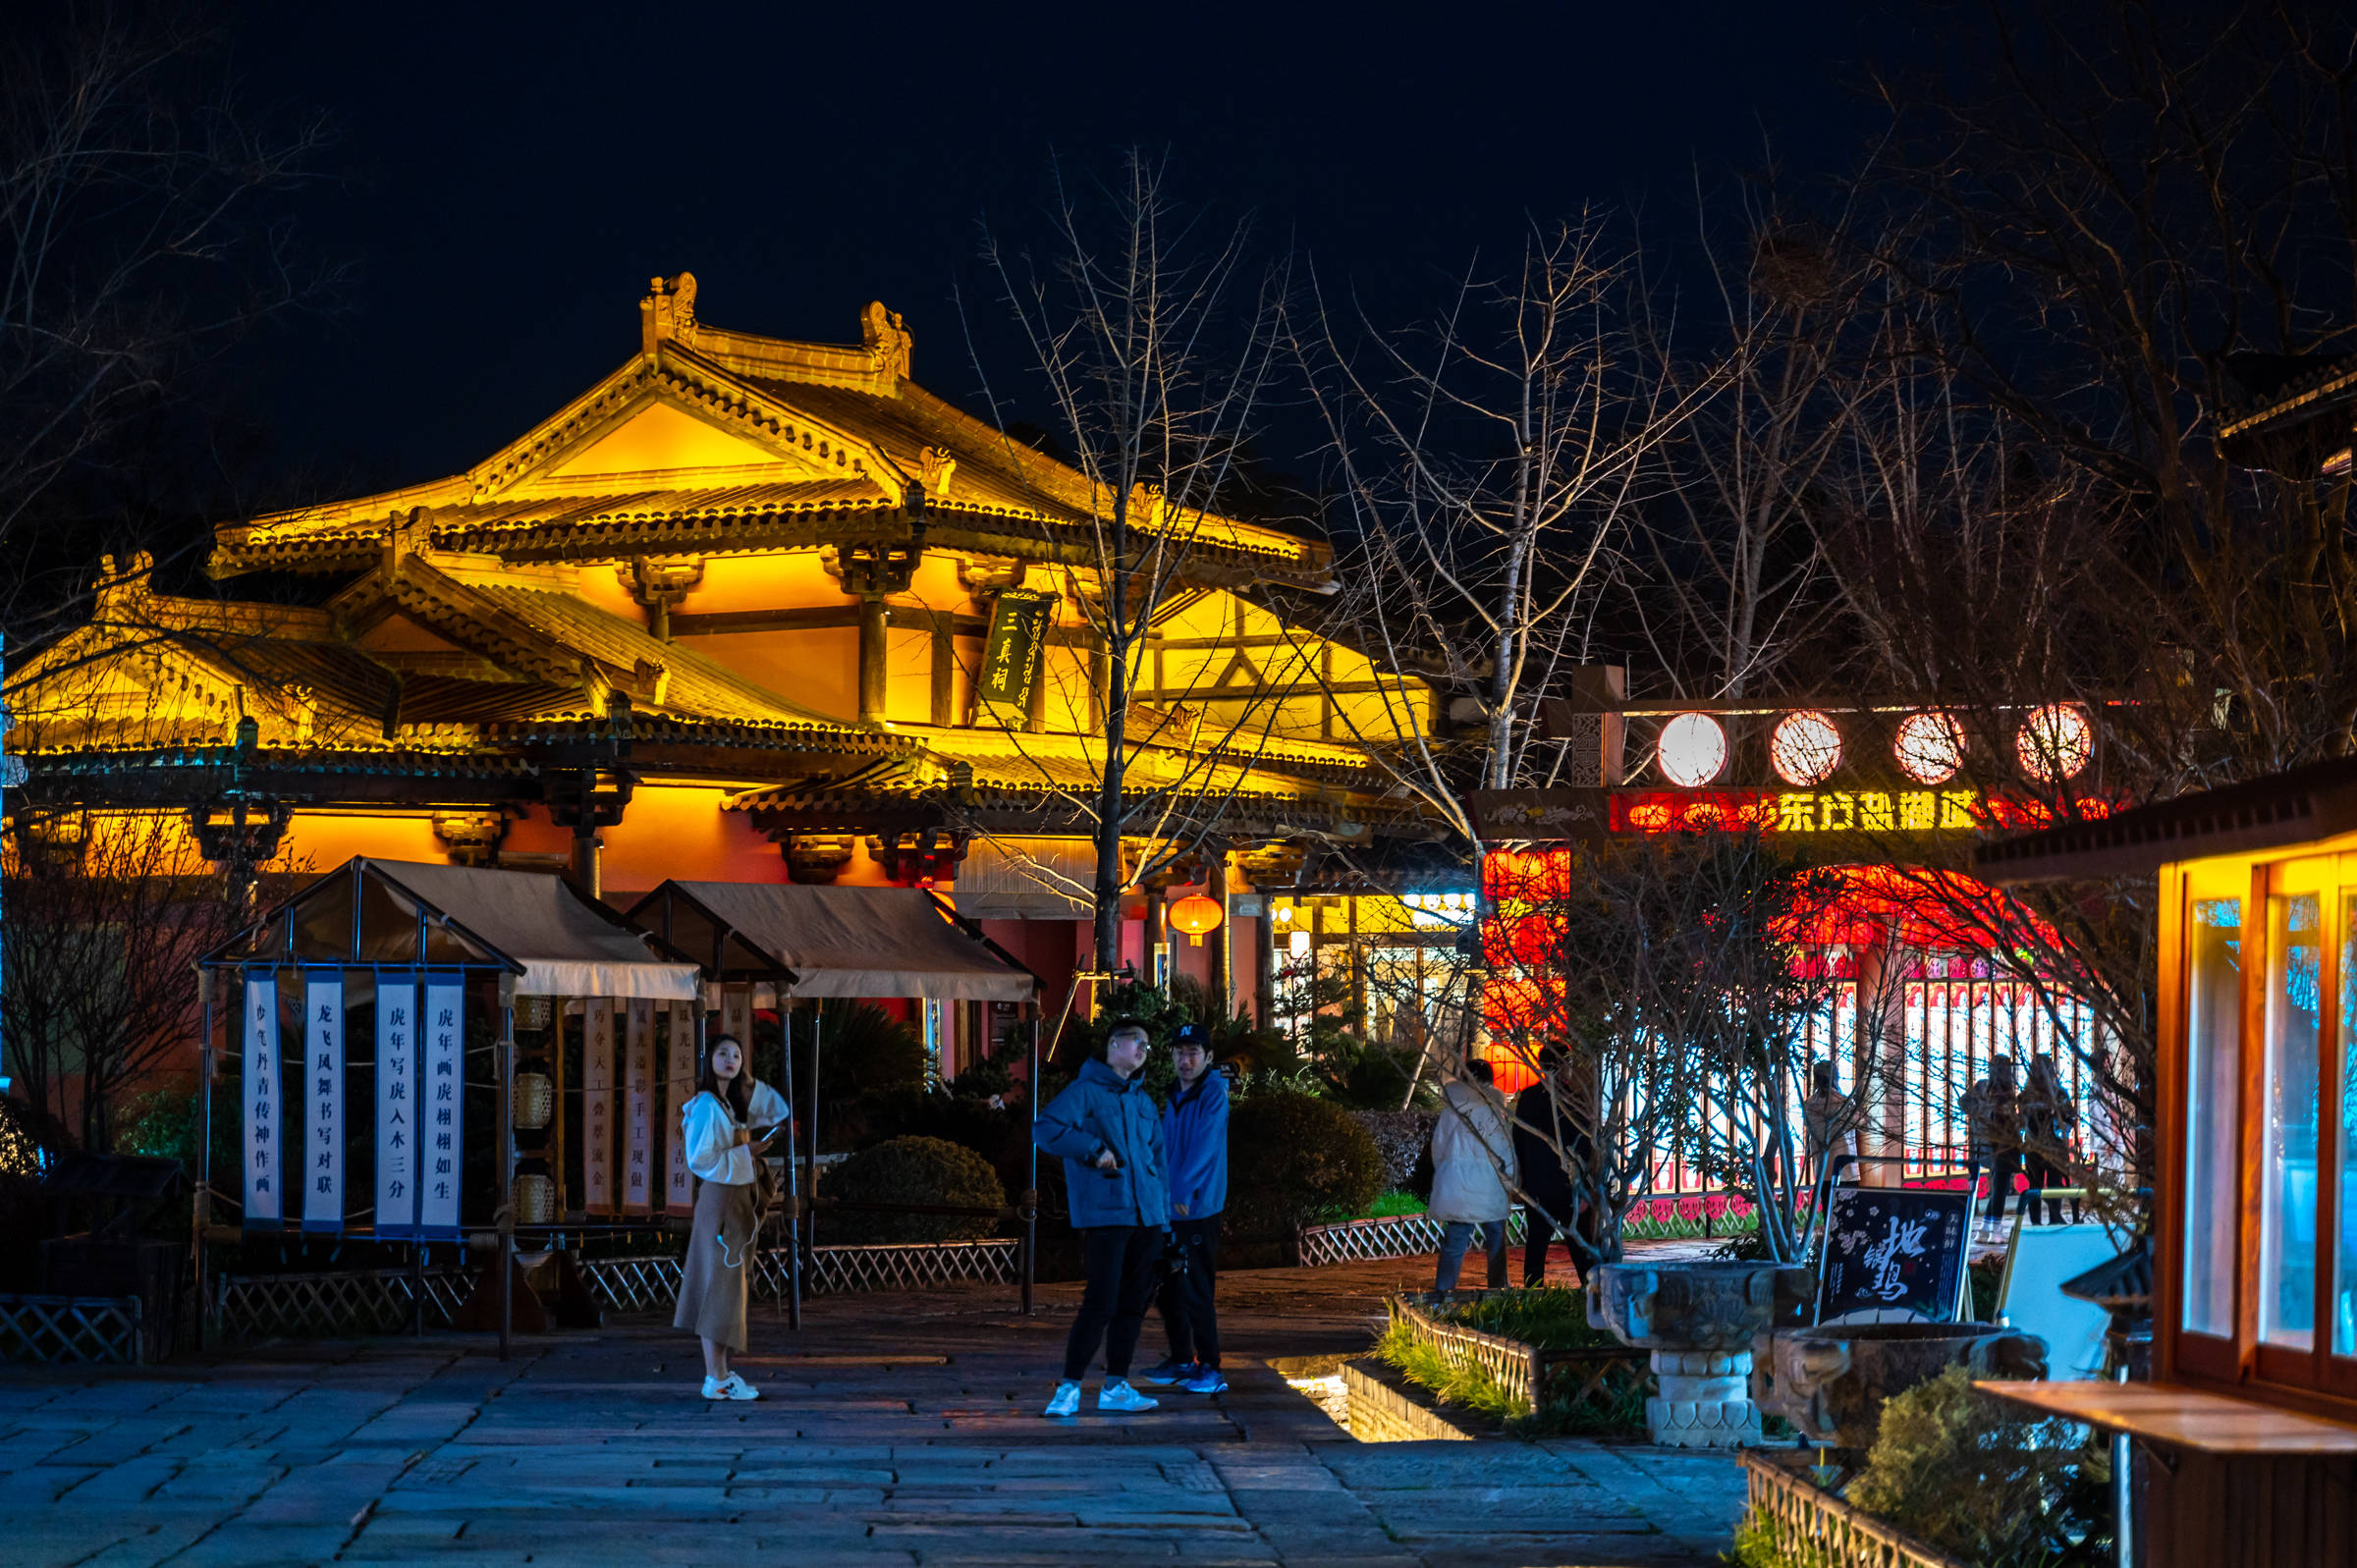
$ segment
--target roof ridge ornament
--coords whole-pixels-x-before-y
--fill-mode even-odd
[[[131,557],[128,570],[118,570],[116,557],[110,554],[102,557],[101,569],[91,584],[94,602],[93,622],[123,623],[146,622],[152,617],[146,603],[153,597],[151,579],[154,564],[152,553],[140,550]]]
[[[650,281],[650,294],[640,300],[642,324],[642,352],[652,354],[661,341],[674,340],[693,349],[699,334],[695,311],[698,287],[694,274],[685,271],[673,278],[654,277]]]
[[[903,317],[878,300],[869,302],[862,314],[863,344],[875,361],[875,371],[889,382],[911,378],[912,335],[906,328]]]

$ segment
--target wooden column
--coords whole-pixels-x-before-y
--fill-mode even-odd
[[[954,705],[956,657],[951,619],[944,614],[935,620],[931,631],[930,693],[930,721],[933,726],[946,728],[956,724]]]
[[[857,643],[859,719],[862,723],[881,724],[886,720],[888,687],[887,671],[887,609],[881,598],[864,597],[860,600]]]

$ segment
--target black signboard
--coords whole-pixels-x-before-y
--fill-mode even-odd
[[[977,693],[986,710],[996,710],[1004,723],[1020,724],[1027,715],[1057,596],[1032,590],[1011,589],[996,596],[986,638]]]
[[[1949,1322],[1955,1319],[1969,1248],[1971,1192],[1906,1188],[1837,1187],[1832,1191],[1827,1218],[1818,1309],[1819,1323],[1865,1311],[1905,1312],[1925,1321]]]

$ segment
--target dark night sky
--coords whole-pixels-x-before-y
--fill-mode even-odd
[[[1014,238],[1039,237],[1050,154],[1102,174],[1129,143],[1169,149],[1178,194],[1230,216],[1253,208],[1264,240],[1294,243],[1392,320],[1435,310],[1476,247],[1504,259],[1526,217],[1557,218],[1588,204],[1642,205],[1648,238],[1673,249],[1691,237],[1693,170],[1722,181],[1768,156],[1804,179],[1850,165],[1874,116],[1850,94],[1865,62],[1926,47],[1910,12],[1755,5],[1339,8],[923,8],[439,7],[253,4],[235,29],[235,70],[248,101],[276,110],[326,109],[342,128],[327,164],[336,184],[305,198],[301,221],[315,246],[358,266],[346,311],[299,321],[248,352],[236,403],[269,434],[265,468],[301,471],[333,493],[440,476],[479,460],[635,351],[636,301],[654,273],[696,272],[703,318],[726,327],[820,341],[857,341],[856,311],[872,297],[903,312],[915,336],[917,379],[946,396],[968,401],[979,383],[957,321],[958,291],[984,316],[994,381],[1023,369],[977,256],[981,224]]]

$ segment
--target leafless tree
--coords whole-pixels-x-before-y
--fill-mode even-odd
[[[1058,172],[1048,249],[1038,257],[990,241],[985,260],[1030,349],[1039,393],[1085,490],[1053,495],[1047,467],[1010,436],[1008,454],[1019,470],[1040,474],[1044,512],[1080,517],[1076,558],[1069,524],[1044,525],[1041,554],[1083,622],[1092,668],[1081,708],[1094,722],[1084,781],[1043,766],[1050,797],[1086,824],[1095,858],[1087,889],[1099,968],[1118,961],[1122,894],[1162,868],[1224,844],[1220,784],[1261,753],[1272,730],[1265,702],[1149,706],[1134,699],[1157,628],[1188,602],[1209,547],[1230,541],[1239,455],[1253,435],[1277,363],[1273,326],[1286,281],[1282,267],[1256,269],[1247,224],[1217,233],[1171,195],[1166,167],[1133,151],[1109,186],[1077,190]],[[995,412],[1014,401],[990,392]]]

